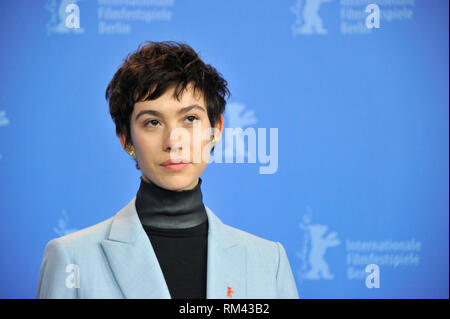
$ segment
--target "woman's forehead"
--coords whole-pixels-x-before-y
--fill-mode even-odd
[[[169,113],[178,114],[183,111],[183,109],[190,107],[199,111],[203,110],[206,111],[206,104],[202,94],[194,93],[193,89],[186,89],[180,94],[177,100],[173,93],[174,88],[166,91],[166,92],[156,99],[136,102],[134,106],[134,113],[137,113],[141,111],[151,109],[157,111],[161,113]]]

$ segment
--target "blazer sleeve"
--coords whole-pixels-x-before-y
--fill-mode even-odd
[[[66,250],[63,246],[56,238],[47,243],[45,250],[39,274],[37,292],[37,298],[42,299],[48,299],[52,298],[59,299],[77,298],[76,280],[79,280],[79,274],[74,272],[76,265],[71,260]]]
[[[278,249],[278,254],[279,260],[276,279],[277,281],[277,288],[278,298],[283,299],[298,299],[299,297],[298,292],[295,281],[289,262],[286,252],[283,246],[280,242],[276,242]]]

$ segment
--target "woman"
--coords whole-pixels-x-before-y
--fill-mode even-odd
[[[222,135],[225,98],[230,95],[226,82],[213,67],[204,63],[193,49],[185,44],[174,42],[147,42],[127,57],[107,87],[106,94],[117,135],[123,147],[136,161],[136,168],[141,170],[140,186],[135,197],[114,216],[96,225],[50,241],[45,250],[38,282],[38,298],[274,298],[298,298],[296,286],[285,250],[280,243],[266,240],[224,224],[203,202],[200,176],[207,166],[210,153]]]

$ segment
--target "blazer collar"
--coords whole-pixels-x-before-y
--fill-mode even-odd
[[[150,299],[171,298],[164,276],[150,241],[140,221],[136,210],[135,197],[113,217],[110,231],[107,238],[101,243],[117,283],[125,297],[134,299],[143,298]],[[246,253],[245,248],[236,236],[232,235],[228,228],[212,211],[209,207],[205,205],[208,219],[207,278],[207,298],[246,298]]]

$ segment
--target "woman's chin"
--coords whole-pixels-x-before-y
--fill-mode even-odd
[[[188,190],[193,188],[197,185],[198,181],[198,178],[193,178],[195,177],[184,175],[186,176],[180,175],[175,175],[173,176],[165,176],[158,180],[157,184],[161,187],[169,190],[176,191]]]

